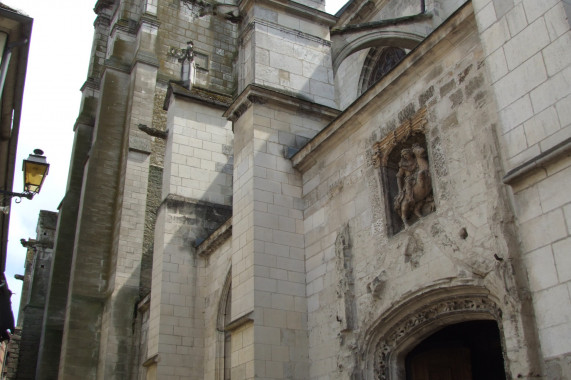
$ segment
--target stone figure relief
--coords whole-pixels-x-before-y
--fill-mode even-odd
[[[342,331],[352,330],[354,327],[355,314],[354,295],[354,282],[352,262],[352,255],[349,234],[349,226],[347,223],[339,233],[335,242],[336,264],[336,270],[338,279],[337,288],[338,305],[337,320],[342,324]]]
[[[373,145],[372,163],[379,169],[379,178],[382,187],[386,218],[387,236],[394,235],[434,210],[435,206],[433,197],[431,173],[427,151],[426,129],[427,125],[427,109],[424,107],[415,112],[413,104],[404,108],[399,117],[402,121],[398,127],[392,129],[384,138]]]
[[[408,220],[412,212],[421,219],[422,215],[422,209],[425,204],[433,206],[432,191],[432,184],[427,157],[426,150],[418,144],[414,144],[411,148],[405,148],[401,150],[401,158],[398,165],[399,169],[396,175],[398,188],[398,193],[394,200],[394,209],[400,217],[405,225],[408,226]]]

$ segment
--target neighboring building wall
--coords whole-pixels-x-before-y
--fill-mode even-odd
[[[23,287],[26,291],[23,295],[20,305],[19,326],[22,332],[19,347],[19,359],[16,379],[35,379],[39,347],[45,311],[46,298],[52,266],[56,225],[58,213],[41,210],[39,216],[36,230],[37,234],[36,239],[23,240],[23,245],[28,248],[28,252]]]
[[[21,336],[21,329],[16,328],[12,335],[10,343],[8,345],[5,358],[5,364],[4,371],[7,380],[12,380],[17,378],[17,370],[19,363],[19,355]]]
[[[568,155],[571,139],[571,57],[570,6],[568,2],[556,0],[542,1],[527,0],[518,2],[505,1],[473,0],[484,52],[484,59],[489,72],[499,111],[500,123],[497,130],[500,140],[505,180],[511,187],[520,234],[523,261],[527,267],[543,358],[548,364],[548,378],[557,378],[570,373],[569,360],[571,352],[571,278],[569,252],[571,241],[571,196],[568,190],[571,166]]]

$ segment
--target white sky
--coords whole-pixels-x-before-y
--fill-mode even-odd
[[[81,98],[80,88],[86,80],[92,42],[95,0],[60,0],[53,2],[42,0],[0,0],[8,6],[19,10],[34,19],[27,73],[13,191],[19,192],[23,190],[21,166],[22,161],[36,148],[42,149],[51,167],[40,194],[36,195],[33,200],[23,199],[19,205],[12,201],[10,215],[9,237],[6,268],[6,275],[12,293],[12,303],[15,319],[17,317],[20,300],[22,282],[14,279],[14,274],[24,274],[24,265],[26,250],[20,243],[20,239],[36,238],[35,230],[40,209],[56,211],[65,194],[69,162],[73,140],[73,128],[78,115]],[[346,1],[342,0],[328,0],[326,8],[327,12],[334,14]]]

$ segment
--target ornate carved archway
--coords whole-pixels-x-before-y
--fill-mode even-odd
[[[462,288],[441,289],[423,294],[399,306],[377,321],[369,331],[364,354],[364,379],[392,380],[405,378],[405,357],[415,346],[427,337],[445,326],[467,321],[488,320],[501,321],[502,311],[495,301],[490,298],[489,293],[485,289]],[[500,322],[498,326],[502,332]]]

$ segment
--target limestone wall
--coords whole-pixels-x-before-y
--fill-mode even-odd
[[[374,365],[368,355],[373,333],[390,311],[400,307],[413,311],[414,299],[437,289],[449,289],[449,295],[478,290],[501,309],[502,317],[491,311],[506,336],[504,346],[507,369],[513,377],[529,375],[533,362],[525,349],[527,343],[532,351],[536,340],[528,332],[531,323],[522,312],[517,288],[526,284],[518,282],[517,247],[509,204],[500,180],[500,157],[493,129],[497,122],[494,95],[489,89],[488,75],[482,63],[484,57],[471,7],[466,7],[448,23],[433,34],[388,75],[320,134],[328,136],[301,151],[293,160],[303,174],[304,215],[310,356],[312,360],[310,378],[347,378],[353,374],[372,376]],[[387,201],[388,188],[382,186],[381,169],[374,165],[374,143],[382,140],[422,113],[424,107],[426,111],[425,134],[434,195],[435,210],[403,230],[391,231],[388,208],[392,208],[392,200]]]
[[[334,100],[333,73],[331,59],[328,23],[332,22],[331,16],[325,14],[321,15],[309,11],[293,2],[289,3],[287,11],[269,2],[259,2],[251,9],[246,5],[243,11],[245,18],[242,25],[241,36],[241,47],[237,66],[239,82],[238,92],[242,92],[249,84],[254,83],[282,91],[289,94],[295,94],[301,98],[332,107],[336,106]]]
[[[570,373],[571,331],[569,315],[571,311],[569,260],[571,203],[568,188],[571,161],[567,158],[571,135],[570,103],[571,99],[571,35],[569,18],[571,9],[567,1],[520,1],[522,2],[473,0],[485,58],[498,108],[500,121],[497,131],[501,145],[504,181],[512,187],[514,206],[519,227],[523,259],[527,267],[543,357],[548,362],[548,378],[564,378]]]
[[[231,239],[225,238],[222,244],[215,249],[214,252],[210,252],[201,258],[199,273],[201,293],[205,303],[202,310],[197,312],[203,313],[206,322],[204,330],[205,349],[204,358],[204,379],[218,379],[224,369],[224,317],[225,305],[223,301],[225,286],[231,271]],[[239,348],[242,342],[233,342],[233,347]]]
[[[234,72],[233,65],[236,53],[236,36],[237,26],[221,17],[217,17],[207,13],[198,18],[199,9],[184,1],[159,1],[155,14],[161,24],[157,35],[155,52],[159,61],[159,79],[180,80],[180,64],[175,56],[170,53],[171,48],[179,49],[186,48],[187,41],[193,41],[195,51],[197,67],[197,76],[200,86],[208,88],[214,91],[230,94],[235,90]]]

